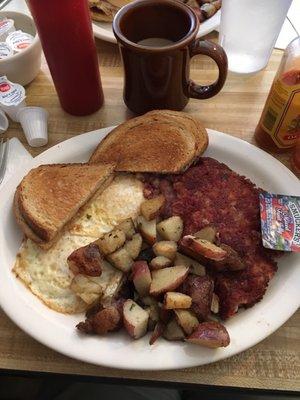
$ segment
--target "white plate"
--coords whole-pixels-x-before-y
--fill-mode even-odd
[[[170,369],[197,366],[213,362],[236,354],[256,344],[280,327],[297,309],[300,303],[300,254],[288,254],[279,261],[279,269],[271,283],[263,300],[252,308],[240,312],[225,323],[231,338],[231,344],[227,348],[214,350],[202,348],[191,344],[160,340],[153,346],[148,346],[148,336],[134,342],[123,333],[118,333],[105,337],[79,335],[75,328],[76,323],[82,320],[82,316],[70,316],[57,313],[47,308],[27,289],[14,276],[11,271],[22,236],[14,220],[12,209],[13,194],[17,185],[29,169],[43,163],[76,162],[86,161],[95,147],[111,128],[107,128],[75,137],[51,148],[21,167],[1,190],[0,231],[0,250],[1,258],[0,281],[0,303],[7,315],[24,331],[45,345],[68,356],[84,361],[104,366],[128,369],[151,370]],[[209,149],[205,154],[227,164],[236,171],[248,177],[261,187],[276,193],[300,195],[299,181],[289,170],[273,157],[244,141],[216,131],[209,131],[210,141]]]
[[[112,30],[112,22],[97,22],[93,21],[92,26],[95,37],[110,42],[115,43],[117,42]],[[204,22],[200,24],[200,27],[197,36],[197,38],[201,37],[213,31],[220,25],[220,21],[221,11],[219,10],[216,14]]]

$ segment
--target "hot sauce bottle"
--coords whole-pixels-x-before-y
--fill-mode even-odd
[[[277,73],[275,77],[268,97],[259,122],[255,132],[255,138],[259,146],[263,147],[264,149],[276,152],[282,152],[287,151],[296,145],[297,139],[300,138],[300,37],[297,37],[289,44],[285,51]]]
[[[27,0],[28,4],[36,25],[45,55],[62,108],[67,112],[71,114],[80,116],[90,114],[98,110],[103,105],[103,95],[100,77],[96,48],[92,30],[90,13],[87,0]]]

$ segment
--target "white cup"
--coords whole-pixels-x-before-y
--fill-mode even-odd
[[[26,107],[21,109],[18,113],[17,117],[23,129],[26,138],[28,143],[32,147],[38,147],[46,145],[48,143],[47,120],[48,122],[48,112],[44,109],[40,107]]]

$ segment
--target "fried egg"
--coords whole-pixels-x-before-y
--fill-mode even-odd
[[[13,271],[37,297],[53,310],[64,313],[78,313],[84,311],[87,307],[87,302],[83,301],[86,294],[81,294],[83,289],[79,288],[77,292],[70,288],[74,277],[67,264],[67,258],[73,251],[92,242],[126,218],[137,216],[143,199],[143,184],[134,177],[129,175],[120,175],[86,208],[85,212],[78,217],[63,234],[59,240],[48,250],[43,250],[39,246],[29,239],[25,240],[19,252]],[[123,273],[106,263],[101,275],[94,283],[102,287],[96,290],[102,294],[103,298],[110,298],[120,286],[123,279]]]
[[[120,222],[129,217],[135,218],[139,212],[141,203],[144,201],[143,190],[143,183],[133,176],[128,174],[118,175],[108,187],[86,208],[84,213],[70,226],[70,233],[74,235],[87,236],[95,238],[99,238],[105,233],[109,231]]]

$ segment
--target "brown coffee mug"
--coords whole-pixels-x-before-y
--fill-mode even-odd
[[[218,45],[210,41],[195,39],[199,28],[199,22],[196,15],[192,9],[186,5],[177,1],[169,0],[139,0],[124,6],[116,15],[113,22],[113,31],[118,42],[123,62],[125,75],[124,90],[124,102],[131,111],[140,114],[155,109],[163,109],[182,110],[188,102],[189,98],[206,99],[216,95],[222,88],[225,82],[227,74],[227,57],[225,51]],[[197,84],[189,79],[190,65],[190,58],[199,54],[203,54],[212,58],[217,64],[219,71],[218,79],[212,84],[204,86]]]

